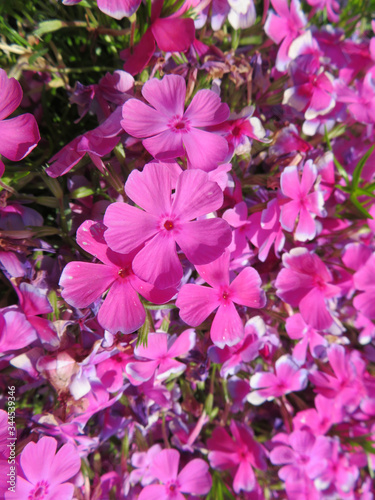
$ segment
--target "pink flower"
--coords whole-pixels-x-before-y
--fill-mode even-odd
[[[63,288],[61,293],[63,297],[69,304],[79,308],[87,307],[102,296],[104,292],[109,291],[98,312],[98,322],[105,329],[114,334],[120,331],[127,334],[135,331],[144,323],[146,316],[145,310],[138,296],[138,292],[147,299],[154,303],[164,303],[171,299],[175,293],[175,289],[159,290],[138,278],[132,271],[131,266],[133,255],[129,254],[125,255],[119,254],[109,249],[104,239],[103,234],[106,228],[103,224],[92,221],[87,221],[80,226],[77,232],[77,243],[87,252],[99,259],[103,263],[75,262],[70,262],[63,270],[59,283]]]
[[[124,104],[122,126],[128,134],[138,138],[147,137],[142,142],[145,148],[157,159],[164,160],[187,155],[189,167],[202,169],[207,171],[215,169],[219,162],[223,162],[227,154],[228,148],[225,138],[210,132],[205,131],[204,128],[220,124],[229,117],[229,108],[227,104],[221,103],[220,97],[211,90],[199,90],[184,113],[184,107],[186,92],[186,86],[184,78],[178,75],[167,75],[161,80],[154,78],[146,82],[142,89],[142,95],[152,105],[150,106],[136,99],[131,99]]]
[[[258,258],[261,262],[265,262],[273,245],[275,254],[278,257],[285,244],[285,237],[280,224],[280,211],[279,202],[276,198],[267,203],[267,207],[261,212],[257,212],[250,216],[249,219],[250,226],[247,231],[248,237],[253,245],[258,248]]]
[[[126,17],[130,17],[136,12],[138,8],[141,3],[141,0],[97,0],[97,4],[99,9],[104,13],[113,18],[120,20]],[[64,0],[61,2],[65,5],[74,5],[79,3],[83,0]]]
[[[285,71],[290,60],[290,57],[288,56],[289,48],[294,39],[298,37],[301,32],[302,28],[306,25],[307,21],[301,9],[301,6],[299,0],[292,0],[289,9],[288,0],[271,0],[272,5],[278,14],[270,12],[264,26],[265,32],[274,42],[278,44],[282,42],[279,49],[276,60],[276,68],[280,71]]]
[[[211,338],[214,344],[222,348],[226,345],[232,346],[240,341],[244,334],[244,329],[241,318],[233,304],[243,305],[252,308],[259,308],[264,307],[266,300],[265,294],[261,287],[261,278],[255,269],[247,266],[230,284],[229,275],[230,254],[227,250],[220,258],[210,264],[196,267],[199,274],[211,287],[207,287],[193,284],[185,284],[179,292],[176,304],[180,309],[180,318],[191,326],[198,326],[217,308],[217,312],[211,326]]]
[[[0,310],[0,353],[20,349],[26,347],[37,339],[37,334],[35,329],[29,322],[24,314],[15,306],[11,306]]]
[[[293,357],[299,362],[304,363],[306,360],[307,348],[309,347],[311,354],[315,357],[319,357],[328,345],[328,342],[313,328],[305,323],[305,322],[301,315],[298,313],[286,319],[286,330],[290,338],[295,339],[302,339],[295,346],[293,349]]]
[[[363,267],[354,274],[354,284],[357,290],[363,291],[355,297],[353,301],[354,307],[369,319],[375,319],[375,252],[368,259]]]
[[[137,452],[133,453],[131,461],[132,466],[135,468],[130,474],[129,480],[132,485],[138,482],[141,482],[142,486],[146,486],[155,481],[155,477],[150,472],[150,468],[155,458],[159,455],[162,450],[161,446],[159,444],[155,444],[148,449],[147,452]]]
[[[334,94],[333,77],[328,73],[319,70],[320,66],[317,64],[315,69],[309,56],[300,56],[290,64],[291,73],[294,85],[285,90],[283,99],[283,103],[290,106],[303,113],[306,120],[312,120],[321,115],[326,115],[334,108],[336,101]],[[305,58],[307,62],[305,65],[301,60]]]
[[[132,267],[134,272],[139,278],[160,288],[176,286],[182,278],[183,273],[176,249],[176,242],[189,261],[196,265],[208,264],[219,257],[231,242],[231,232],[228,223],[218,218],[211,218],[190,222],[196,218],[202,216],[220,208],[223,202],[223,194],[219,186],[208,179],[208,174],[199,170],[183,171],[178,178],[175,192],[172,197],[173,180],[170,169],[164,164],[150,164],[145,166],[142,172],[134,171],[130,174],[125,186],[125,191],[128,197],[145,210],[123,203],[114,203],[108,207],[103,221],[108,228],[104,236],[110,248],[118,252],[125,253],[136,252]]]
[[[121,108],[117,108],[103,123],[94,129],[76,138],[65,146],[48,161],[52,164],[45,170],[49,176],[55,178],[67,173],[88,153],[94,164],[98,157],[104,156],[111,152],[120,140],[118,135],[122,130],[120,123],[120,118]]]
[[[201,459],[192,459],[178,474],[180,456],[178,451],[174,449],[164,449],[155,458],[149,470],[152,475],[159,480],[161,484],[154,484],[146,486],[141,492],[139,496],[139,500],[184,500],[185,498],[182,493],[194,495],[203,495],[208,493],[211,488],[212,481],[208,469],[208,465]]]
[[[165,52],[182,52],[188,50],[193,44],[195,40],[195,29],[193,19],[184,17],[178,17],[181,12],[175,12],[172,16],[161,18],[164,0],[154,0],[151,6],[151,24],[139,42],[134,48],[132,54],[128,48],[120,53],[120,57],[127,60],[124,65],[124,69],[133,75],[141,72],[147,65],[154,54],[157,44],[160,49]]]
[[[140,345],[134,349],[134,355],[140,358],[144,358],[148,361],[137,361],[128,363],[126,367],[126,372],[137,385],[150,379],[157,369],[156,380],[165,380],[172,374],[180,374],[186,369],[186,365],[173,358],[184,356],[195,346],[196,337],[193,329],[187,329],[177,337],[169,335],[163,332],[157,333],[149,333],[147,341],[147,346]]]
[[[26,445],[21,454],[20,463],[24,477],[18,475],[16,488],[17,498],[21,499],[36,500],[43,498],[43,500],[71,500],[73,497],[74,485],[66,481],[78,473],[81,464],[78,452],[74,446],[70,444],[65,444],[56,454],[57,442],[54,438],[50,437],[44,436],[37,443],[31,442]],[[6,500],[10,500],[15,497],[12,492],[6,492],[5,497]]]
[[[314,8],[313,12],[318,12],[326,8],[327,10],[327,14],[328,20],[333,23],[337,23],[340,19],[339,15],[340,11],[340,3],[336,0],[307,0],[307,3]]]
[[[342,421],[342,413],[340,405],[333,399],[327,398],[320,394],[318,394],[315,399],[315,408],[311,408],[298,412],[293,419],[293,426],[295,430],[300,430],[308,428],[315,436],[326,434],[334,423],[338,423]]]
[[[289,254],[283,254],[283,263],[285,268],[280,271],[277,277],[275,284],[278,296],[293,307],[299,307],[302,317],[307,324],[318,330],[323,330],[331,326],[333,319],[326,305],[326,300],[339,294],[341,288],[331,284],[332,276],[330,272],[318,256],[309,251],[305,248],[293,248]]]
[[[0,135],[1,139],[0,148],[0,155],[1,155],[12,161],[19,161],[29,154],[36,146],[40,139],[40,136],[37,123],[34,116],[28,113],[17,116],[6,120],[6,118],[14,112],[20,104],[22,100],[23,94],[21,86],[14,78],[9,78],[4,70],[0,68]],[[0,158],[0,177],[3,175],[5,167]]]
[[[284,355],[275,362],[275,374],[268,372],[258,372],[253,375],[250,380],[250,387],[255,390],[248,395],[248,401],[252,404],[259,405],[267,400],[269,401],[277,397],[287,394],[291,392],[303,390],[307,386],[308,380],[308,374],[307,370],[298,368],[299,366],[290,355]]]
[[[245,202],[243,201],[236,204],[233,208],[226,210],[223,215],[223,219],[227,221],[234,230],[232,234],[232,242],[228,250],[230,250],[233,257],[244,257],[250,255],[250,248],[247,240],[250,227],[250,223],[248,217],[248,209]]]
[[[210,452],[208,456],[211,467],[219,470],[236,469],[233,481],[233,489],[238,494],[242,491],[250,492],[254,490],[257,484],[254,472],[253,467],[263,470],[266,470],[266,456],[265,449],[255,440],[250,427],[232,420],[230,427],[234,439],[232,439],[225,429],[218,427],[214,429],[212,436],[207,442]]]

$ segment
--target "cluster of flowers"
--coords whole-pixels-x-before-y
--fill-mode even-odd
[[[6,412],[0,412],[0,493],[7,499],[99,499],[180,500],[201,497],[213,499],[372,499],[375,452],[371,442],[375,427],[375,379],[370,368],[375,359],[375,203],[375,154],[373,148],[375,117],[375,38],[372,31],[347,37],[344,31],[330,24],[320,29],[309,23],[303,10],[311,7],[310,20],[325,11],[331,23],[340,21],[336,0],[309,0],[303,7],[298,0],[272,0],[259,19],[253,0],[184,1],[176,11],[166,12],[163,0],[152,2],[149,24],[138,45],[121,53],[125,67],[104,75],[96,85],[77,84],[70,98],[82,119],[89,113],[97,118],[99,125],[74,139],[50,159],[47,171],[51,188],[61,201],[59,177],[67,176],[72,225],[59,249],[42,236],[44,218],[2,183],[0,266],[19,302],[0,308],[0,365],[5,381],[17,386],[18,395],[39,394],[43,405],[17,407],[20,451],[17,457],[17,495],[7,489]],[[22,102],[20,84],[0,69],[0,154],[10,161],[21,161],[40,140],[37,122],[30,113],[7,119]],[[226,51],[202,42],[203,30],[220,31],[227,21],[234,30],[258,26],[267,42]],[[97,1],[100,11],[117,19],[133,16],[141,6],[140,0]],[[151,72],[145,84],[134,80],[146,67]],[[88,195],[73,198],[79,189],[87,189]],[[93,185],[93,171],[99,178],[97,192]],[[67,6],[80,0],[63,0]]]

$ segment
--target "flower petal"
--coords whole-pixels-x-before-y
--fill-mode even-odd
[[[152,32],[159,48],[165,52],[182,52],[189,49],[193,43],[195,38],[195,28],[193,19],[189,18],[178,18],[173,16],[166,18],[159,18],[151,25]],[[180,76],[178,75],[167,75],[170,76]],[[182,101],[183,103],[186,97]]]
[[[195,327],[200,325],[220,304],[215,290],[209,287],[202,286],[191,284],[186,284],[181,288],[176,301],[176,305],[180,310],[180,316],[183,321],[189,325]]]
[[[181,231],[176,236],[176,240],[181,249],[185,254],[188,260],[195,265],[202,265],[207,264],[219,258],[231,242],[232,236],[231,230],[227,222],[218,218],[215,218],[183,223]]]
[[[221,102],[221,97],[211,90],[199,90],[193,98],[185,113],[184,117],[189,120],[192,127],[205,127],[219,124],[228,119],[230,112],[228,105]]]
[[[137,99],[130,99],[124,103],[123,108],[121,125],[128,134],[134,137],[140,138],[153,136],[162,132],[168,129],[167,123],[167,119],[159,112],[141,101]]]
[[[231,346],[236,344],[240,341],[244,334],[244,329],[242,321],[233,303],[229,302],[228,304],[220,305],[218,310],[212,323],[210,335],[214,344],[221,348],[222,348],[226,345]]]
[[[224,285],[229,285],[229,273],[230,253],[227,249],[220,257],[209,264],[206,265],[196,266],[196,269],[199,274],[208,284],[214,288],[219,288]]]
[[[0,69],[0,121],[6,118],[14,112],[21,103],[23,94],[21,86],[18,81],[14,78],[9,78],[5,70]]]
[[[171,118],[176,115],[183,117],[186,91],[186,86],[185,79],[179,75],[166,75],[160,80],[156,78],[152,78],[145,83],[142,89],[142,95],[157,111],[159,116]]]
[[[164,483],[175,480],[177,477],[180,459],[180,455],[178,451],[174,449],[164,449],[157,455],[157,459],[154,460],[150,468],[150,472],[160,481]]]
[[[193,128],[187,133],[182,135],[182,139],[185,147],[189,165],[189,168],[200,169],[208,172],[217,168],[218,164],[224,162],[228,152],[228,144],[225,138],[210,132],[194,128]]]
[[[211,490],[212,482],[209,472],[209,468],[207,463],[201,459],[192,459],[181,471],[178,476],[178,481],[182,492],[194,495],[202,495],[206,494]]]
[[[230,286],[230,292],[231,290],[230,299],[235,303],[249,307],[256,308],[261,308],[265,306],[266,301],[265,292],[260,287],[262,283],[259,275],[257,271],[251,267],[247,267],[240,272],[240,273],[233,281]]]
[[[1,139],[0,150],[0,154],[13,161],[18,161],[22,159],[32,151],[36,146],[40,139],[40,136],[38,126],[34,116],[28,113],[13,118],[2,121],[0,121],[0,135]]]
[[[72,477],[77,474],[80,469],[81,461],[78,452],[74,445],[68,444],[64,444],[53,459],[50,470],[49,481],[51,485],[58,485],[68,480]]]

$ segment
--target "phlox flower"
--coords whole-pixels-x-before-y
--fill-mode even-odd
[[[308,382],[308,371],[299,367],[299,366],[290,355],[283,355],[275,362],[275,373],[265,372],[258,372],[253,375],[250,380],[250,387],[255,390],[249,394],[247,398],[250,403],[258,406],[267,400],[269,401],[288,393],[305,389]]]
[[[319,334],[317,330],[306,324],[301,314],[298,313],[286,319],[286,330],[290,338],[300,340],[293,349],[293,357],[299,362],[304,363],[306,360],[307,348],[309,347],[311,354],[315,357],[320,357],[328,345],[328,343],[323,336]]]
[[[305,15],[303,14],[299,0],[292,0],[289,8],[288,0],[271,0],[272,5],[276,11],[276,13],[271,11],[268,15],[264,28],[266,33],[274,42],[278,44],[281,42],[276,60],[276,68],[280,71],[285,71],[290,60],[290,58],[288,54],[291,43],[298,37],[307,22]]]
[[[228,433],[224,428],[216,427],[213,432],[211,438],[207,440],[208,448],[211,450],[208,456],[211,467],[220,470],[233,469],[233,489],[238,494],[242,491],[250,492],[256,488],[257,483],[253,468],[264,470],[266,469],[266,453],[264,448],[254,438],[253,433],[250,427],[244,424],[231,420],[230,428],[233,438]]]
[[[258,250],[258,258],[261,262],[265,262],[273,245],[275,254],[278,257],[285,244],[285,237],[280,224],[280,208],[278,199],[273,199],[267,203],[267,207],[261,212],[256,212],[249,217],[249,223],[250,225],[247,231],[247,235],[251,242]]]
[[[183,285],[178,295],[176,304],[180,311],[180,318],[191,326],[199,326],[215,309],[219,308],[212,323],[210,334],[212,340],[217,347],[231,346],[239,342],[244,334],[244,327],[240,316],[236,309],[234,303],[252,308],[263,308],[266,302],[265,292],[261,288],[261,279],[257,271],[249,266],[242,270],[238,276],[230,283],[229,271],[230,255],[228,250],[221,257],[210,264],[196,267],[198,274],[210,285],[209,287],[192,284]]]
[[[340,4],[337,0],[307,0],[307,3],[314,8],[314,11],[321,11],[326,7],[328,20],[334,23],[339,22]]]
[[[157,45],[159,49],[165,52],[183,52],[189,49],[193,44],[195,40],[195,29],[193,19],[186,17],[182,17],[186,10],[183,5],[178,11],[167,17],[161,17],[164,4],[164,0],[154,0],[151,5],[151,14],[150,25],[138,44],[134,48],[132,52],[128,49],[126,49],[120,53],[120,57],[125,60],[124,69],[133,75],[140,73],[147,65],[154,54]]]
[[[298,412],[293,419],[293,426],[294,430],[308,429],[316,436],[326,434],[333,424],[338,423],[342,421],[342,413],[340,404],[331,398],[327,398],[320,394],[316,396],[314,403],[316,408],[310,408]]]
[[[148,105],[137,99],[131,99],[124,104],[122,126],[127,133],[134,137],[145,138],[142,142],[145,148],[157,159],[164,160],[187,156],[189,167],[208,171],[217,167],[218,163],[224,161],[229,147],[224,137],[204,130],[205,128],[220,124],[228,118],[230,112],[227,104],[221,103],[220,97],[211,90],[201,90],[196,93],[186,111],[184,113],[184,108],[186,93],[186,84],[184,78],[178,75],[167,75],[161,80],[154,78],[147,81],[142,88],[142,96],[151,104]]]
[[[64,269],[61,275],[59,283],[63,288],[61,293],[64,299],[71,305],[78,308],[87,307],[102,296],[105,292],[109,290],[98,312],[98,322],[105,329],[114,334],[119,331],[123,333],[131,333],[138,329],[144,322],[147,315],[137,293],[154,303],[164,303],[171,299],[176,292],[175,289],[158,290],[152,285],[143,281],[134,274],[131,268],[133,254],[119,254],[111,250],[106,243],[103,236],[106,227],[100,223],[88,220],[80,226],[77,232],[77,242],[84,250],[97,258],[102,263],[78,262],[70,262]]]
[[[200,170],[185,171],[180,174],[174,186],[171,170],[165,165],[152,163],[145,166],[142,172],[134,171],[129,175],[125,188],[126,195],[141,208],[118,202],[109,206],[104,217],[104,223],[108,228],[104,236],[110,248],[117,252],[129,253],[134,251],[135,255],[132,265],[133,272],[141,279],[163,289],[177,285],[183,276],[182,266],[178,258],[176,247],[177,243],[189,261],[196,265],[208,264],[219,257],[231,242],[231,232],[228,223],[219,218],[210,218],[190,222],[195,218],[205,215],[220,208],[223,202],[223,193],[218,185],[208,179],[208,174]],[[171,194],[175,186],[175,193]]]
[[[140,345],[134,348],[134,355],[138,358],[145,358],[145,361],[136,361],[128,363],[126,367],[126,373],[130,376],[130,380],[137,385],[150,379],[157,369],[156,380],[165,380],[172,374],[180,374],[186,369],[186,365],[174,359],[174,358],[186,355],[195,345],[196,338],[194,329],[187,329],[177,337],[169,335],[163,332],[155,333],[149,333],[147,341],[147,346]]]
[[[232,208],[229,209],[224,212],[223,217],[229,224],[234,229],[232,233],[232,242],[228,250],[230,250],[233,258],[238,257],[250,256],[250,248],[247,240],[250,227],[250,224],[248,216],[248,208],[245,202],[241,201]]]
[[[356,289],[362,292],[354,298],[353,303],[355,308],[368,318],[372,320],[375,319],[375,252],[368,259],[363,267],[356,272],[353,278]]]
[[[20,349],[26,347],[37,339],[37,332],[27,319],[25,315],[15,306],[10,306],[0,310],[0,353]]]
[[[21,103],[23,95],[22,88],[18,81],[13,78],[9,78],[4,70],[0,68],[0,135],[1,139],[0,148],[0,155],[12,161],[19,161],[29,154],[36,146],[40,139],[39,129],[34,116],[29,113],[24,114],[11,118],[6,118],[16,110]],[[0,158],[0,177],[3,175],[5,167]]]
[[[342,412],[343,416],[354,411],[358,406],[366,393],[364,381],[366,363],[362,360],[357,350],[350,353],[346,353],[345,348],[337,344],[333,344],[327,351],[329,361],[332,371],[327,370],[323,371],[314,370],[310,372],[309,379],[315,386],[315,391],[324,396],[330,398],[334,398]]]
[[[356,88],[354,89],[348,86],[346,82],[339,79],[335,83],[335,90],[337,93],[337,99],[339,102],[346,103],[348,110],[356,121],[366,124],[375,124],[375,80],[373,71],[369,71],[362,80],[356,80],[355,83]]]
[[[43,500],[73,500],[74,485],[66,481],[78,473],[81,464],[78,452],[74,446],[70,444],[64,444],[56,454],[57,442],[53,437],[44,436],[37,443],[31,442],[26,445],[22,452],[20,459],[20,464],[22,471],[22,476],[17,474],[16,485],[16,491],[18,499],[37,500],[43,498]],[[5,492],[5,500],[11,500],[15,495],[11,492]]]
[[[340,293],[340,287],[331,284],[333,278],[331,273],[318,256],[304,248],[293,248],[289,254],[283,254],[283,263],[285,267],[279,272],[275,284],[278,296],[293,307],[299,307],[300,312],[304,321],[312,327],[318,330],[324,330],[331,326],[333,319],[326,305],[326,299],[332,298]]]
[[[244,337],[235,345],[231,347],[225,346],[223,350],[215,346],[211,346],[208,350],[208,356],[213,363],[219,363],[223,365],[220,371],[220,375],[224,377],[235,374],[242,369],[244,369],[245,364],[253,360],[259,356],[259,350],[264,346],[267,335],[266,334],[266,325],[260,316],[256,316],[247,321],[244,331]]]
[[[165,449],[155,456],[154,460],[149,470],[154,477],[159,480],[161,484],[152,484],[145,487],[141,492],[139,496],[139,500],[185,500],[183,493],[194,495],[203,495],[208,493],[211,488],[212,482],[211,477],[208,471],[208,465],[201,459],[192,459],[178,474],[180,455],[178,451],[174,449]]]
[[[105,14],[115,19],[120,20],[126,17],[131,17],[137,10],[141,3],[141,0],[97,0],[97,4],[99,9]],[[63,5],[74,5],[79,3],[83,0],[62,0]]]
[[[155,444],[149,448],[146,452],[137,452],[133,453],[131,460],[131,465],[135,468],[130,474],[129,480],[132,485],[138,482],[141,482],[142,486],[146,486],[152,483],[155,479],[154,475],[150,473],[150,467],[157,456],[163,450],[159,444]]]

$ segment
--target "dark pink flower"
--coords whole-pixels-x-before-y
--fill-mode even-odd
[[[154,78],[147,81],[142,88],[142,95],[152,105],[150,106],[137,99],[131,99],[124,104],[122,126],[128,134],[138,138],[147,138],[142,141],[145,148],[156,158],[161,160],[172,159],[186,155],[191,168],[198,168],[208,171],[215,169],[219,163],[224,161],[229,147],[224,137],[204,130],[205,128],[220,124],[229,117],[229,108],[227,104],[221,103],[220,97],[211,90],[199,90],[184,113],[184,108],[186,92],[186,84],[184,78],[178,75],[167,75],[161,80]]]
[[[275,284],[278,296],[293,307],[299,307],[302,316],[306,323],[318,330],[323,330],[331,326],[333,319],[326,305],[326,300],[339,294],[341,288],[331,284],[332,280],[332,275],[328,269],[318,256],[304,248],[293,248],[289,254],[283,254],[283,263],[285,268],[280,271],[277,277]]]
[[[182,277],[183,273],[176,249],[176,242],[189,260],[195,265],[208,264],[219,257],[231,242],[231,233],[229,225],[220,218],[212,218],[193,220],[220,208],[223,202],[223,193],[218,185],[208,179],[208,174],[200,170],[183,171],[178,178],[175,192],[172,197],[173,181],[171,172],[167,165],[152,163],[145,166],[142,172],[134,171],[129,175],[125,188],[126,195],[142,209],[123,203],[114,203],[108,207],[103,221],[108,228],[104,236],[110,248],[117,252],[126,253],[135,252],[132,268],[138,277],[161,288],[177,286]]]
[[[31,442],[23,449],[20,460],[20,463],[24,477],[17,475],[16,486],[17,498],[21,499],[36,500],[43,498],[43,500],[73,500],[74,485],[67,481],[79,472],[81,463],[78,452],[74,446],[70,444],[65,444],[56,454],[57,442],[54,438],[50,437],[44,436],[37,443]],[[6,492],[5,496],[6,500],[11,500],[15,495],[11,492]]]
[[[63,288],[61,294],[66,301],[75,307],[82,308],[87,307],[102,296],[105,291],[109,290],[98,312],[98,322],[105,329],[114,334],[120,331],[127,334],[137,330],[144,323],[146,316],[145,310],[138,296],[138,292],[147,299],[154,303],[164,303],[171,299],[175,293],[175,289],[160,290],[138,278],[132,271],[131,266],[134,254],[119,254],[111,250],[105,242],[103,235],[106,228],[103,224],[92,221],[87,221],[77,230],[77,243],[87,252],[95,256],[102,263],[78,262],[70,262],[64,269],[59,283]]]
[[[220,470],[233,469],[233,489],[238,494],[242,491],[250,492],[256,489],[257,481],[252,467],[263,470],[266,470],[266,453],[264,448],[254,438],[251,428],[248,426],[232,420],[230,427],[233,438],[231,438],[227,431],[223,428],[218,427],[214,429],[212,436],[207,442],[210,452],[208,456],[211,467]]]
[[[191,326],[199,326],[213,311],[218,308],[211,327],[211,338],[215,345],[222,347],[226,345],[232,346],[240,341],[244,334],[244,327],[240,316],[236,309],[234,303],[252,308],[263,308],[266,302],[265,292],[261,289],[261,278],[255,269],[247,266],[230,284],[229,270],[230,254],[227,250],[221,257],[210,264],[196,267],[199,274],[210,286],[209,287],[192,284],[185,284],[179,292],[176,304],[180,309],[180,318]]]
[[[203,495],[208,493],[211,488],[212,482],[211,477],[208,471],[208,465],[201,459],[192,459],[178,474],[180,455],[178,451],[174,449],[165,449],[155,456],[154,460],[149,470],[152,475],[159,480],[161,484],[153,484],[145,487],[141,492],[139,496],[139,500],[186,500],[182,493],[194,495]]]
[[[0,155],[12,161],[18,161],[22,159],[32,151],[36,146],[40,139],[39,129],[34,116],[28,113],[17,116],[13,118],[5,119],[14,112],[21,103],[23,94],[21,86],[18,81],[13,78],[9,78],[4,70],[0,68],[0,135],[1,139],[0,148]],[[0,178],[4,172],[4,165],[0,158]]]
[[[11,306],[0,310],[0,354],[8,351],[20,349],[26,347],[37,339],[37,333],[33,326],[29,322],[24,314],[15,306]]]
[[[250,387],[255,390],[249,394],[247,398],[250,403],[258,406],[267,400],[269,401],[277,397],[287,394],[291,392],[303,390],[307,386],[308,380],[308,373],[306,369],[301,369],[294,359],[289,355],[283,355],[275,362],[275,373],[265,372],[258,372],[253,375],[250,380]]]
[[[149,62],[155,51],[157,44],[160,49],[165,52],[182,52],[187,50],[191,47],[195,40],[195,30],[193,18],[179,17],[179,12],[164,18],[161,17],[164,0],[153,0],[151,7],[151,24],[139,42],[134,48],[132,52],[128,49],[126,49],[120,53],[121,58],[126,59],[124,69],[133,75],[140,73]]]

